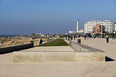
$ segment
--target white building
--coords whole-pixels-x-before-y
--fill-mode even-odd
[[[116,23],[114,23],[115,27],[115,32],[116,30]]]
[[[105,27],[105,31],[111,33],[114,31],[114,23],[112,21],[106,20],[104,21],[89,21],[84,24],[84,32],[87,33],[91,33],[93,29],[93,25],[94,26],[97,24],[103,25]]]
[[[83,33],[84,31],[85,30],[81,29],[80,28],[79,33]]]
[[[76,33],[76,31],[74,31],[70,30],[69,33],[70,34]]]

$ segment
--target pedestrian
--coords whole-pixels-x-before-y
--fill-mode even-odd
[[[86,40],[86,35],[84,35],[84,40]]]
[[[96,37],[96,35],[94,35],[94,40]]]
[[[98,37],[99,39],[99,34]]]
[[[68,35],[68,40],[70,40],[70,37]]]
[[[109,35],[107,33],[106,38],[106,42],[109,43]]]
[[[43,40],[41,39],[40,38],[39,45],[42,44]]]
[[[76,37],[77,36],[74,36],[74,41]]]
[[[71,40],[73,40],[73,37],[71,35]]]

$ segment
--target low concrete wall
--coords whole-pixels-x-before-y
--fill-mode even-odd
[[[33,47],[33,43],[31,43],[27,44],[19,45],[7,47],[0,48],[0,54],[6,53],[19,50],[25,49]]]
[[[39,51],[39,49],[33,50],[34,49],[30,50],[29,50],[21,52],[13,52],[13,62],[88,62],[101,61],[105,61],[105,53],[102,51],[88,46],[81,44],[80,44],[73,42],[65,41],[70,44],[72,48],[71,48],[72,50],[70,51],[64,47],[64,48],[63,48],[59,46],[60,50],[59,52],[59,49],[55,49],[53,45],[53,50],[51,46],[51,48],[47,48],[47,51],[46,48],[47,47],[44,47],[45,49],[43,49],[44,51],[41,50],[41,47]],[[65,52],[62,50],[65,48],[66,49]]]
[[[74,60],[74,52],[13,52],[13,62],[73,62]]]
[[[67,51],[63,51],[62,47],[60,51],[56,51],[57,49],[53,51],[52,50],[51,52],[52,48],[48,48],[49,50],[50,51],[46,50],[46,47],[43,48],[45,48],[44,50],[46,51],[41,51],[41,47],[40,49],[36,49],[35,52],[32,48],[32,50],[28,50],[20,52],[13,52],[13,62],[88,62],[101,61],[105,61],[105,53],[103,51],[96,49],[83,45],[80,44],[80,45],[77,44],[72,42],[71,44],[70,42],[71,46],[75,49],[72,51],[73,50],[69,51],[67,48]],[[54,49],[54,46],[53,47]],[[59,47],[60,49],[60,46]]]
[[[100,52],[75,52],[75,62],[90,62],[101,61],[105,61],[105,54]]]
[[[90,62],[93,61],[91,62],[96,61],[105,61],[105,53],[102,51],[88,46],[81,44],[73,42],[70,41],[71,48],[72,47],[75,51],[75,61],[78,62],[87,62],[85,61]]]

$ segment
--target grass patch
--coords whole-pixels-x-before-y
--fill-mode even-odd
[[[55,40],[41,45],[37,45],[40,46],[69,46],[69,44],[68,44],[62,39],[57,39]]]

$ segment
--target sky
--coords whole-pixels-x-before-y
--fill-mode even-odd
[[[52,34],[59,33],[63,34],[69,32],[69,30],[73,30],[76,31],[76,27],[77,17],[79,20],[79,29],[83,29],[84,25],[87,21],[96,20],[110,20],[114,22],[116,22],[116,0],[0,0],[0,35],[26,35],[32,33],[43,33],[47,34],[52,33]]]

